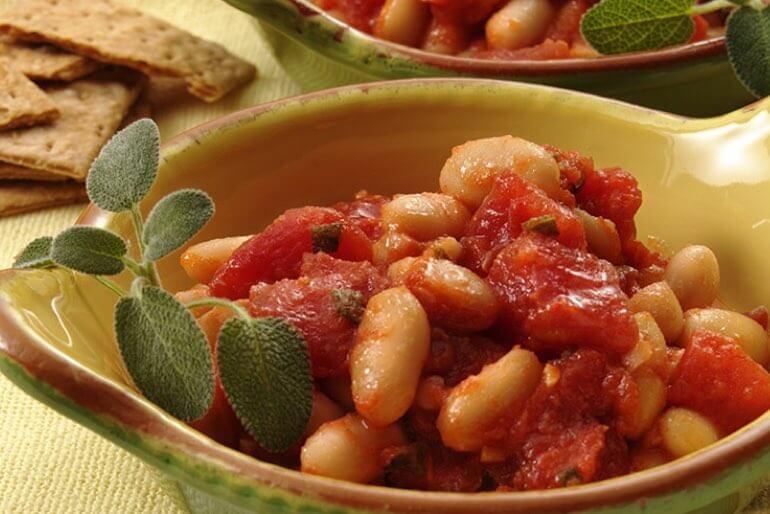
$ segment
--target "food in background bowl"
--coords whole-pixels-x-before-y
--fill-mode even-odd
[[[583,40],[580,32],[580,21],[585,13],[598,0],[425,0],[314,0],[315,4],[350,25],[380,38],[435,53],[486,59],[511,60],[539,60],[596,57],[600,55]],[[695,28],[690,42],[698,41],[724,33],[724,19],[716,14],[707,17],[693,16]]]
[[[637,240],[634,217],[643,200],[634,176],[619,168],[595,169],[590,158],[505,135],[456,146],[440,173],[439,192],[384,197],[365,193],[331,207],[309,206],[288,210],[255,237],[213,240],[190,247],[182,256],[182,266],[199,285],[176,296],[186,302],[212,295],[238,301],[254,317],[282,317],[300,332],[308,345],[314,382],[313,411],[302,438],[290,450],[278,454],[266,452],[239,423],[220,384],[210,413],[192,425],[220,441],[266,460],[314,474],[363,483],[379,483],[395,487],[466,492],[545,489],[591,482],[658,465],[704,448],[770,409],[770,345],[764,306],[747,313],[732,312],[718,301],[719,268],[715,255],[705,246],[687,246],[667,260]],[[230,311],[216,307],[195,313],[213,348]]]

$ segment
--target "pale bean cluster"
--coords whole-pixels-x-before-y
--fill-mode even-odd
[[[430,2],[423,0],[386,0],[373,19],[360,19],[360,13],[345,12],[346,3],[336,0],[312,0],[333,16],[353,24],[359,29],[369,31],[376,37],[403,45],[419,48],[434,53],[496,59],[542,59],[593,58],[599,55],[582,38],[579,28],[580,17],[592,3],[583,1],[525,0],[459,0]],[[718,34],[724,30],[721,18],[708,19],[709,33]],[[705,38],[708,34],[699,32],[693,36],[698,39]],[[538,52],[539,48],[550,48],[550,51]]]
[[[559,369],[518,344],[498,359],[450,388],[442,377],[425,372],[431,349],[433,328],[460,334],[483,332],[494,326],[500,311],[499,301],[486,279],[460,264],[464,248],[460,242],[468,223],[501,174],[516,173],[555,199],[561,194],[560,169],[554,157],[541,146],[509,135],[468,142],[455,148],[440,173],[440,192],[396,195],[381,208],[381,235],[373,244],[373,263],[386,272],[391,286],[371,297],[366,304],[349,358],[349,376],[317,380],[313,410],[300,456],[302,472],[363,483],[374,481],[384,473],[381,452],[408,440],[400,420],[413,408],[433,413],[442,444],[457,452],[478,452],[483,463],[504,461],[506,454],[500,448],[499,420],[519,417],[538,386],[554,387],[560,380]],[[716,306],[720,280],[719,266],[715,254],[705,246],[688,246],[675,254],[654,281],[640,288],[627,302],[639,332],[638,343],[622,357],[622,364],[640,391],[637,408],[618,413],[617,431],[631,443],[635,469],[650,467],[704,448],[723,435],[711,421],[693,410],[667,406],[667,387],[693,334],[704,329],[733,339],[758,365],[770,365],[770,342],[766,329],[749,316]],[[182,266],[192,279],[205,284],[246,238],[236,237],[214,240],[192,246],[182,256]],[[622,258],[620,237],[613,222],[577,208],[573,211],[584,227],[589,252],[617,264]],[[514,0],[491,18],[487,30],[509,16],[529,16],[541,23],[550,15],[543,2]],[[195,312],[208,337],[213,341],[228,311],[217,309]],[[408,25],[380,19],[380,30],[409,42]],[[388,0],[389,16],[414,15],[414,3]],[[186,302],[206,296],[209,288],[200,285],[177,296]]]

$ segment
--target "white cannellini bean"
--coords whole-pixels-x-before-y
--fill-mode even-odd
[[[435,193],[411,194],[399,195],[382,207],[381,214],[382,224],[386,229],[404,233],[420,241],[430,241],[442,236],[461,237],[470,218],[470,214],[464,205],[456,199],[447,195]]]
[[[431,16],[429,5],[421,0],[387,0],[381,9],[373,28],[373,34],[378,37],[401,44],[411,46],[416,46],[421,43]]]
[[[686,347],[693,333],[697,330],[707,330],[733,339],[754,361],[763,366],[770,364],[770,341],[764,328],[752,318],[737,312],[714,308],[688,310],[684,315],[684,328],[682,332],[680,342],[682,346]]]
[[[383,449],[404,443],[404,435],[398,425],[392,425],[382,428],[375,428],[366,423],[359,415],[352,413],[338,419],[325,423],[311,436],[306,441],[301,450],[301,472],[360,483],[367,483],[375,479],[382,473],[383,469],[380,459],[380,454]]]
[[[445,236],[436,239],[428,244],[428,246],[423,253],[423,257],[427,257],[441,259],[447,259],[456,263],[461,257],[463,252],[463,248],[461,244],[456,238],[449,236]]]
[[[465,332],[476,332],[488,328],[495,322],[499,310],[496,296],[486,281],[470,270],[445,259],[419,258],[410,264],[403,277],[404,284],[418,299],[427,313],[431,323],[450,329]]]
[[[425,311],[413,294],[406,288],[402,286],[385,290],[369,300],[357,331],[356,340],[350,355],[351,387],[356,410],[373,426],[383,426],[393,423],[406,413],[413,401],[422,369],[428,356],[430,345],[430,328]]]
[[[708,247],[696,245],[683,248],[671,258],[665,272],[665,279],[677,297],[683,310],[688,310],[692,308],[707,307],[711,305],[717,297],[720,281],[719,265],[715,255]]]
[[[633,313],[649,312],[655,320],[668,343],[673,343],[678,339],[684,326],[683,311],[675,294],[667,282],[661,281],[649,285],[638,291],[629,301],[629,308]]]
[[[491,48],[513,50],[534,45],[542,41],[550,23],[556,14],[551,0],[511,0],[488,19],[485,29],[487,42]]]
[[[543,369],[535,354],[529,351],[516,347],[496,362],[484,367],[479,374],[467,378],[451,390],[438,416],[437,427],[446,446],[458,451],[477,451],[494,441],[487,441],[487,432],[501,416],[513,416],[521,410],[540,382]]]
[[[574,211],[580,219],[583,225],[586,236],[589,251],[600,258],[617,263],[621,256],[621,243],[615,225],[612,221],[600,217],[596,217],[581,209],[575,209]]]
[[[502,174],[514,172],[541,188],[546,194],[553,197],[560,193],[560,171],[555,159],[542,147],[526,140],[508,135],[471,141],[453,148],[452,154],[445,163],[440,175],[440,188],[442,192],[457,198],[470,208],[475,209],[480,205],[493,186],[495,179]]]
[[[719,434],[716,428],[708,419],[694,411],[683,408],[670,408],[660,417],[659,426],[663,445],[668,452],[676,458],[684,456],[706,447],[719,439]]]
[[[631,439],[637,439],[653,426],[656,419],[665,406],[667,389],[664,381],[652,370],[648,368],[642,368],[633,373],[633,377],[639,389],[639,405],[629,413],[621,413],[618,426],[620,434]]]
[[[237,248],[252,236],[243,236],[241,237],[231,237],[214,239],[193,245],[186,249],[180,258],[180,264],[190,278],[199,283],[206,283],[210,282],[216,272],[230,257]]]
[[[309,436],[316,432],[323,424],[341,417],[345,415],[345,411],[328,397],[324,394],[318,391],[313,391],[313,399],[311,415],[305,430],[305,435]]]
[[[418,256],[422,251],[422,244],[406,234],[393,230],[388,230],[372,245],[373,259],[373,264],[378,265],[389,264],[408,256]]]
[[[641,368],[648,368],[660,371],[667,369],[668,363],[668,359],[666,342],[662,332],[655,321],[652,315],[648,312],[640,312],[634,314],[634,319],[637,325],[639,332],[639,338],[634,348],[624,355],[623,362],[626,368],[633,372]]]

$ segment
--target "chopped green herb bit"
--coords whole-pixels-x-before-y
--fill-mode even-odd
[[[522,228],[527,231],[536,232],[546,235],[554,236],[558,236],[559,232],[555,217],[552,215],[544,215],[531,218],[528,220],[522,223]]]
[[[312,248],[314,253],[322,252],[331,253],[337,251],[340,242],[340,238],[343,226],[343,222],[335,222],[318,226],[312,228]]]
[[[582,483],[583,479],[582,475],[578,469],[574,466],[568,468],[559,475],[557,479],[558,483],[562,485],[567,486],[577,485]]]
[[[355,290],[344,288],[332,290],[331,293],[335,308],[338,314],[352,323],[357,324],[361,321],[365,308],[365,299],[362,293]]]

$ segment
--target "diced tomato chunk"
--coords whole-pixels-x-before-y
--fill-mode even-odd
[[[436,491],[461,492],[475,492],[482,485],[483,471],[477,454],[466,454],[455,452],[443,446],[428,445],[417,443],[412,445],[388,448],[383,455],[386,466],[384,477],[387,485],[396,487]]]
[[[382,6],[386,0],[315,0],[316,4],[323,9],[337,11],[343,15],[347,23],[360,30],[370,32]]]
[[[494,186],[470,221],[466,229],[466,234],[462,241],[465,251],[464,263],[473,270],[483,274],[489,262],[488,252],[494,253],[525,231],[521,224],[533,218],[549,215],[555,219],[557,234],[556,239],[568,247],[586,249],[586,238],[582,223],[578,217],[568,208],[550,198],[541,190],[516,174],[512,173],[498,178]]]
[[[441,330],[434,330],[432,334],[431,351],[423,373],[442,376],[447,386],[455,386],[469,376],[479,373],[483,367],[496,361],[508,352],[510,348],[485,337],[477,336],[462,336],[449,334]]]
[[[613,266],[582,249],[568,248],[553,238],[529,232],[520,237],[498,254],[489,272],[488,279],[500,302],[499,327],[503,334],[516,338],[531,338],[540,349],[561,350],[572,347],[588,346],[614,354],[621,354],[631,349],[637,341],[638,329],[628,309],[628,299],[620,288],[619,278]]]
[[[484,59],[507,60],[546,60],[565,59],[570,57],[570,48],[568,43],[561,40],[547,39],[539,44],[514,50],[500,49],[489,49],[477,50],[473,52],[473,57]]]
[[[571,191],[580,189],[587,175],[594,172],[593,160],[580,154],[579,152],[564,150],[548,145],[542,145],[555,159],[560,169],[561,187],[566,190]],[[568,206],[575,207],[575,200],[572,196],[572,201]]]
[[[546,34],[546,37],[553,40],[560,40],[571,44],[575,38],[580,35],[580,23],[583,16],[593,2],[589,0],[566,0],[559,9],[554,19],[551,23]]]
[[[640,207],[642,202],[642,194],[638,187],[637,181],[631,174],[620,168],[608,168],[610,169],[590,170],[585,176],[584,181],[576,196],[579,206],[593,215],[609,219],[615,223],[622,241],[628,238],[624,237],[633,225],[633,218]]]
[[[387,196],[373,195],[363,191],[356,195],[353,201],[347,202],[339,202],[332,207],[341,212],[347,219],[350,223],[359,228],[372,240],[378,239],[382,232],[381,221],[381,207],[390,200]]]
[[[313,251],[313,229],[340,222],[336,251],[331,254],[337,257],[350,260],[371,260],[371,243],[362,230],[345,221],[341,213],[333,209],[318,207],[304,207],[286,211],[261,232],[247,241],[236,250],[228,261],[217,272],[210,283],[212,295],[234,299],[247,297],[251,286],[260,282],[269,283],[288,278],[296,278],[299,274],[302,257],[305,253]]]
[[[510,447],[519,456],[520,466],[513,475],[511,485],[516,489],[534,489],[551,488],[589,482],[628,472],[629,461],[626,443],[610,425],[619,397],[627,393],[620,385],[627,381],[617,378],[627,372],[609,364],[605,356],[595,351],[584,349],[568,355],[552,363],[558,369],[559,379],[555,385],[541,382],[511,431]]]
[[[746,354],[733,340],[715,333],[699,331],[694,333],[678,367],[676,380],[669,386],[668,399],[670,404],[692,409],[708,417],[726,432],[731,432],[752,421],[770,409],[770,374]]]
[[[431,10],[434,16],[439,19],[455,21],[469,26],[483,21],[500,4],[500,0],[424,0],[431,6]]]
[[[288,321],[303,334],[309,349],[313,375],[320,378],[344,375],[347,371],[348,355],[353,343],[357,323],[341,310],[334,295],[334,290],[351,289],[362,294],[362,308],[371,295],[386,287],[387,282],[369,262],[351,263],[330,263],[331,256],[307,256],[301,268],[310,275],[291,280],[287,279],[271,284],[261,283],[252,287],[250,295],[250,313],[256,317],[279,317]],[[324,270],[335,271],[329,274],[323,274]]]
[[[763,305],[755,308],[745,313],[745,315],[751,318],[761,325],[766,331],[768,327],[768,309]]]
[[[697,15],[693,17],[694,30],[689,42],[695,42],[703,40],[708,37],[708,33],[709,25],[708,21],[704,16]]]

